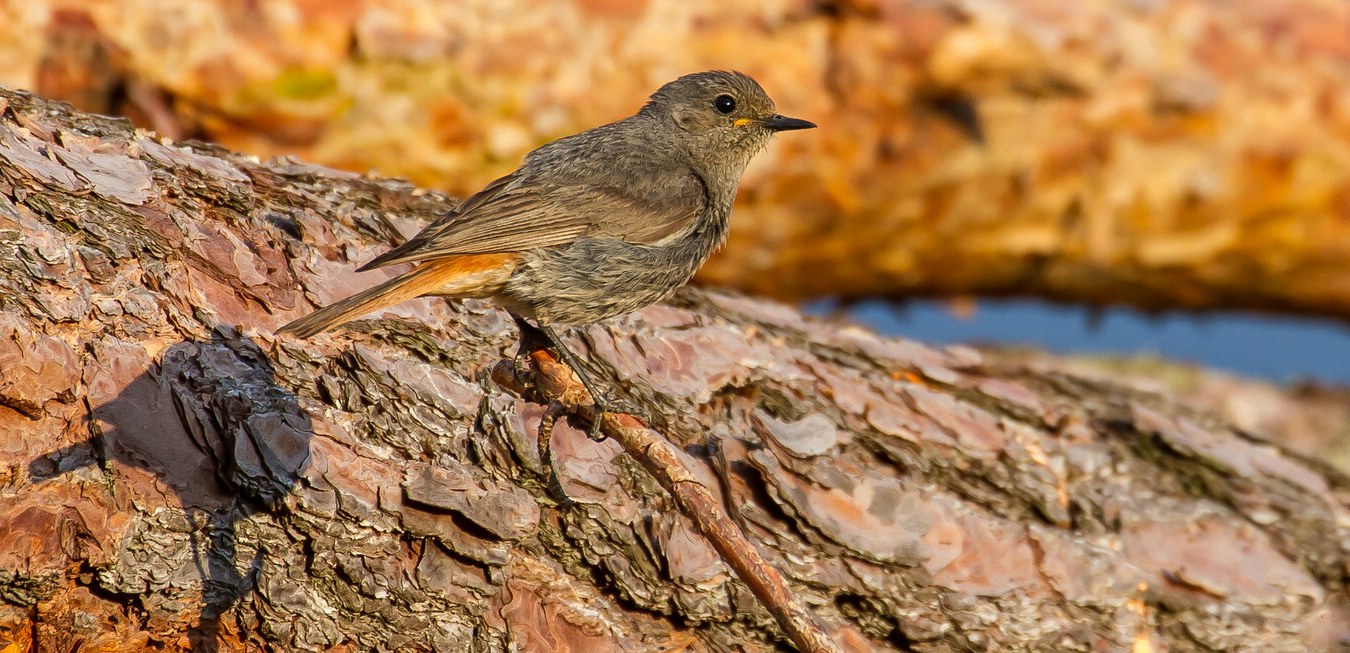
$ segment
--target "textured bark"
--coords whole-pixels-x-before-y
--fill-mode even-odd
[[[485,304],[419,300],[307,343],[273,338],[272,328],[385,273],[353,274],[353,267],[453,203],[403,182],[369,179],[286,160],[259,162],[208,146],[164,144],[124,122],[82,114],[21,94],[0,90],[0,570],[0,649],[45,651],[220,650],[769,650],[784,643],[771,618],[647,474],[610,441],[596,443],[561,423],[552,437],[553,460],[571,506],[550,499],[533,433],[544,409],[488,382],[488,370],[515,349],[515,329],[505,314]],[[1167,397],[1035,365],[1003,364],[961,347],[941,350],[804,318],[788,307],[721,293],[688,292],[675,303],[573,333],[570,339],[620,395],[640,405],[845,650],[1316,651],[1343,649],[1350,634],[1350,498],[1346,476]]]
[[[1141,356],[1126,358],[1086,358],[1068,359],[1034,351],[986,349],[986,353],[1005,364],[1070,373],[1075,376],[1108,380],[1113,383],[1130,385],[1144,392],[1167,395],[1217,416],[1240,431],[1263,434],[1298,453],[1325,461],[1345,473],[1350,473],[1350,388],[1306,382],[1283,386],[1268,381],[1241,377],[1189,364]]]
[[[1350,4],[1323,0],[1063,2],[1059,0],[755,2],[700,0],[500,2],[237,0],[86,0],[76,3],[36,0],[0,7],[0,80],[102,111],[123,111],[165,134],[186,133],[262,155],[286,153],[358,171],[374,168],[455,193],[469,192],[516,165],[521,155],[539,143],[628,114],[656,86],[680,73],[709,68],[740,68],[760,79],[785,112],[817,121],[821,130],[776,144],[749,173],[729,248],[704,271],[704,281],[780,297],[1014,294],[1149,308],[1246,308],[1350,317],[1350,78]]]

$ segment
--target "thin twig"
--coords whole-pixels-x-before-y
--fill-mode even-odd
[[[639,462],[673,497],[682,514],[689,518],[772,615],[799,650],[805,653],[842,653],[840,646],[818,625],[809,611],[798,602],[782,575],[762,557],[759,551],[727,515],[707,487],[697,480],[679,458],[674,447],[662,436],[631,415],[606,412],[601,419],[601,432],[621,445],[627,454]],[[523,370],[506,360],[496,366],[492,374],[496,383],[543,403],[557,402],[570,414],[588,423],[594,416],[591,398],[569,369],[544,350],[530,351],[530,372],[522,379]],[[541,463],[548,467],[552,462],[545,460]],[[529,397],[530,389],[538,396]]]

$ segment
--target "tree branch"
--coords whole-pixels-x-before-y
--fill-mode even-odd
[[[607,411],[602,417],[601,432],[621,445],[626,453],[641,464],[675,500],[679,509],[711,543],[724,560],[749,587],[800,651],[814,653],[842,652],[796,597],[778,570],[768,563],[725,512],[706,486],[701,483],[683,463],[669,442],[633,416]],[[547,404],[558,402],[570,414],[589,424],[595,418],[591,396],[569,368],[554,359],[547,351],[535,350],[530,355],[532,374],[522,378],[519,368],[511,361],[501,361],[493,369],[493,379],[511,390]],[[541,431],[540,438],[547,438],[551,434]],[[551,466],[553,461],[545,459],[541,463]],[[547,451],[546,445],[541,443],[541,452]]]

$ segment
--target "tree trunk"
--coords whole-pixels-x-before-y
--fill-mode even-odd
[[[484,303],[419,300],[306,343],[272,336],[275,326],[382,278],[351,270],[454,203],[403,182],[365,178],[286,160],[260,162],[207,146],[164,143],[120,120],[87,115],[18,92],[0,93],[0,438],[0,651],[277,650],[767,651],[786,644],[773,620],[650,476],[611,441],[595,442],[561,422],[552,436],[552,462],[568,502],[549,491],[533,436],[544,409],[491,382],[488,370],[515,350],[516,331],[506,314]],[[805,318],[788,307],[734,295],[690,290],[675,302],[571,333],[570,341],[619,394],[638,404],[845,650],[982,651],[1343,651],[1350,633],[1350,514],[1346,476],[1161,395],[1031,365],[998,363],[964,347],[940,350]]]

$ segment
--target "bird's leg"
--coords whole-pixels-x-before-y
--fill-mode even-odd
[[[587,433],[589,438],[595,441],[602,441],[605,437],[601,431],[601,426],[604,414],[609,411],[607,406],[609,402],[607,398],[592,381],[579,360],[569,349],[565,347],[560,339],[550,326],[540,324],[539,329],[549,340],[561,359],[574,373],[591,396],[594,408],[592,423]]]
[[[543,414],[536,432],[538,453],[550,493],[562,508],[573,504],[563,487],[552,456],[551,445],[552,432],[557,419],[565,413],[563,405],[554,399],[548,403]],[[528,368],[528,358],[532,351],[548,349],[551,345],[548,336],[524,319],[512,313],[514,319],[520,332],[520,345],[512,362],[518,373]]]
[[[562,342],[552,327],[541,324],[537,326],[522,317],[512,314],[521,334],[521,347],[517,355],[518,365],[520,359],[531,351],[544,348],[551,349],[557,353],[560,360],[571,369],[591,396],[594,408],[594,415],[587,435],[593,440],[603,440],[604,436],[600,431],[604,413],[611,411],[606,407],[611,403],[589,376],[579,360]]]

